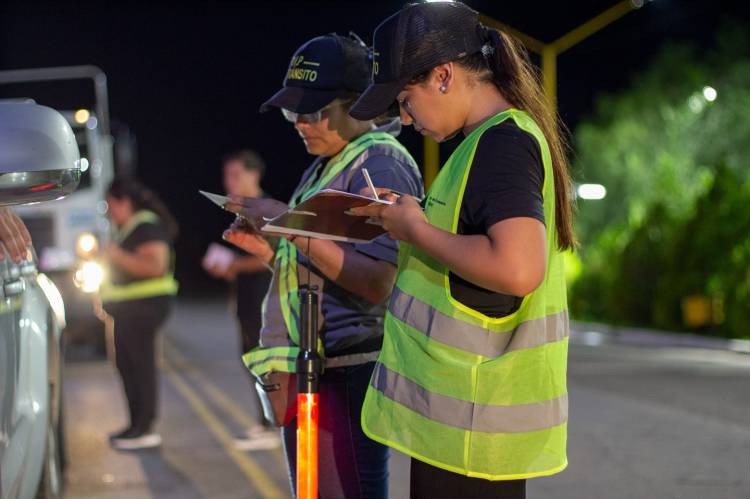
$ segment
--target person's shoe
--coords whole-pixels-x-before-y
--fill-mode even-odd
[[[137,432],[135,433],[112,439],[111,442],[112,447],[119,450],[135,450],[159,447],[162,442],[161,436],[157,433],[141,432]]]
[[[108,435],[108,439],[111,443],[114,439],[127,438],[133,435],[137,432],[135,428],[130,426],[125,428],[118,432]]]
[[[236,449],[245,451],[268,450],[279,448],[281,445],[280,435],[278,430],[261,427],[254,427],[247,430],[245,438],[238,438],[234,440],[234,445]]]

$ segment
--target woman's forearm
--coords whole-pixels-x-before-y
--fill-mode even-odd
[[[159,242],[148,242],[139,246],[136,250],[131,252],[113,244],[109,248],[109,257],[110,263],[116,266],[126,273],[134,277],[143,279],[159,277],[165,275],[168,269],[170,249],[165,243]]]
[[[296,237],[293,242],[299,251],[306,255],[323,275],[343,288],[363,298],[372,303],[381,303],[389,296],[392,289],[395,277],[395,266],[384,261],[374,259],[358,252],[352,247],[340,245],[332,241]]]
[[[134,253],[122,251],[115,263],[121,270],[130,275],[137,278],[152,278],[159,277],[165,274],[166,270],[166,265],[156,259],[143,257]]]
[[[440,229],[425,222],[414,229],[411,242],[430,256],[444,264],[455,274],[476,285],[495,292],[517,296],[524,296],[536,289],[544,275],[544,248],[542,239],[541,252],[535,240],[525,246],[514,242],[503,245],[504,238],[493,238],[487,235],[458,235]]]

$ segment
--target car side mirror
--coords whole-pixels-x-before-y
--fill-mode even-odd
[[[57,199],[73,192],[78,185],[80,178],[80,155],[74,134],[69,124],[62,115],[53,109],[30,102],[0,102],[0,206],[32,203]]]

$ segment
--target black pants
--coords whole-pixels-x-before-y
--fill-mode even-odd
[[[411,462],[410,499],[453,499],[457,498],[470,499],[478,498],[485,499],[526,499],[526,480],[493,481],[469,477],[438,468],[412,458]]]
[[[116,365],[121,377],[128,405],[131,427],[147,433],[151,430],[157,414],[157,379],[155,355],[155,339],[158,328],[162,325],[168,316],[173,298],[166,296],[152,298],[120,302],[108,305],[107,310],[114,319],[114,325],[116,357]]]
[[[326,369],[320,379],[319,432],[319,498],[324,499],[385,499],[388,494],[388,468],[389,448],[368,438],[361,429],[360,418],[364,398],[375,364],[371,363],[349,367]],[[297,419],[294,420],[282,430],[292,489],[296,489],[296,433]]]

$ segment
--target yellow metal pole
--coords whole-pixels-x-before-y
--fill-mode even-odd
[[[479,14],[479,20],[485,25],[509,33],[517,38],[530,50],[541,55],[543,84],[546,97],[553,112],[557,113],[557,56],[613,22],[629,12],[642,6],[642,2],[637,0],[623,0],[610,8],[562,36],[553,42],[548,44],[526,34],[483,14]],[[438,144],[426,136],[424,142],[424,179],[426,188],[429,188],[437,173],[439,162],[439,153]]]
[[[557,113],[557,74],[556,65],[557,53],[553,45],[547,45],[543,48],[542,55],[542,74],[544,90],[550,107],[553,113]]]
[[[634,0],[623,0],[605,11],[562,36],[555,41],[551,43],[559,54],[577,44],[639,6]]]
[[[423,143],[423,156],[424,178],[425,189],[429,189],[437,174],[439,166],[439,144],[425,135]]]
[[[546,44],[531,36],[517,30],[503,23],[483,14],[479,14],[479,19],[482,24],[491,28],[502,31],[511,35],[518,39],[526,46],[526,48],[540,55]]]

